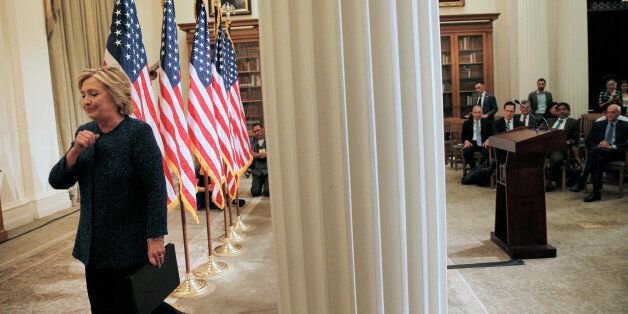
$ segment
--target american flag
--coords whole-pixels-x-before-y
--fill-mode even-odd
[[[231,40],[221,24],[219,25],[217,35],[215,41],[214,67],[213,68],[216,72],[214,74],[222,90],[216,93],[222,96],[217,98],[221,103],[221,107],[225,108],[228,124],[229,136],[232,148],[230,163],[232,172],[227,174],[227,179],[230,196],[235,197],[240,176],[246,171],[253,159],[250,150],[250,144],[247,131],[245,117],[240,95],[238,76],[234,49]]]
[[[149,77],[147,62],[140,26],[136,13],[136,8],[134,0],[117,0],[114,5],[111,24],[105,52],[104,65],[121,68],[129,78],[133,87],[131,93],[131,101],[134,107],[134,113],[135,117],[148,123],[151,127],[156,141],[164,156],[164,146],[159,133],[158,120],[158,111]],[[173,180],[164,158],[163,165],[168,197],[168,208],[173,208],[177,203]]]
[[[226,179],[229,185],[229,195],[235,198],[235,192],[232,188],[236,181],[236,176],[235,169],[237,169],[237,162],[235,159],[234,150],[233,133],[230,122],[230,113],[228,103],[228,94],[224,84],[224,80],[218,69],[221,65],[221,50],[223,31],[222,25],[219,24],[214,47],[214,53],[211,60],[212,99],[213,106],[217,123],[218,136],[223,160],[226,164]]]
[[[214,203],[220,208],[224,208],[224,199],[222,189],[222,183],[225,179],[224,170],[224,165],[222,161],[218,127],[212,102],[211,50],[207,20],[207,13],[202,0],[196,0],[196,30],[190,58],[190,85],[188,101],[188,124],[192,150],[197,157],[202,167],[211,179],[212,198]]]
[[[188,135],[188,126],[185,116],[181,91],[181,78],[174,3],[170,0],[165,0],[163,8],[162,35],[161,39],[159,80],[160,90],[159,104],[160,110],[160,131],[165,147],[165,153],[167,164],[177,177],[179,184],[179,190],[184,207],[189,211],[198,223],[196,197],[196,179],[193,159],[190,149],[190,139]]]

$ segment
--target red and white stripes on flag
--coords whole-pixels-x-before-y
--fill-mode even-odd
[[[225,179],[223,160],[221,156],[221,143],[219,137],[219,127],[217,123],[215,109],[212,104],[212,80],[210,62],[211,64],[211,52],[206,10],[202,0],[197,0],[196,5],[196,30],[190,58],[190,87],[188,95],[188,122],[192,151],[197,157],[203,169],[211,179],[210,186],[212,193],[212,201],[220,208],[224,208],[225,202],[223,194],[222,185]]]
[[[223,29],[222,25],[219,25],[215,41],[214,57],[212,64],[212,71],[215,89],[215,101],[214,105],[223,114],[221,118],[225,120],[223,126],[228,135],[231,150],[224,156],[228,160],[229,170],[226,177],[230,196],[235,197],[239,183],[239,178],[246,170],[253,160],[250,149],[250,143],[248,139],[248,135],[244,113],[239,90],[239,83],[234,48],[227,31]]]
[[[105,52],[104,65],[121,68],[129,78],[132,85],[131,100],[134,107],[134,113],[135,117],[149,124],[162,154],[164,156],[164,146],[159,131],[158,111],[149,77],[146,54],[142,39],[141,29],[137,17],[135,3],[131,0],[117,0],[114,5],[111,24]],[[163,165],[168,201],[169,210],[178,204],[174,187],[173,180],[164,158]]]
[[[196,197],[196,178],[193,159],[190,149],[190,140],[188,134],[188,126],[184,111],[181,92],[180,67],[177,37],[177,28],[173,0],[165,0],[163,9],[162,40],[160,55],[159,83],[160,87],[160,96],[159,100],[160,110],[160,132],[165,145],[164,150],[167,163],[169,167],[175,174],[179,181],[181,200],[186,210],[190,212],[198,224]]]

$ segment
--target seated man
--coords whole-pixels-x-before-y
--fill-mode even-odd
[[[265,140],[265,133],[261,123],[255,123],[252,128],[255,138],[252,148],[252,154],[254,158],[252,165],[252,177],[253,175],[251,191],[252,196],[269,196],[268,174],[266,145]]]
[[[202,210],[206,209],[205,187],[204,176],[204,171],[201,170],[201,166],[197,165],[195,168],[195,173],[197,181],[197,191],[196,198],[197,206],[198,210]],[[210,208],[218,208],[210,199]],[[211,196],[211,189],[210,191],[210,198]]]
[[[593,185],[593,192],[582,200],[588,202],[596,201],[601,199],[601,194],[603,169],[608,163],[625,158],[625,150],[628,145],[627,134],[628,136],[628,123],[618,119],[621,109],[618,105],[612,104],[607,107],[606,112],[606,120],[594,123],[591,130],[588,135],[586,141],[588,152],[588,156],[582,178],[579,183],[570,189],[572,192],[578,192],[584,189],[588,175],[591,174],[591,178]]]
[[[504,117],[494,121],[492,129],[492,133],[496,134],[512,130],[513,129],[522,126],[521,120],[514,119],[514,113],[517,105],[513,102],[509,101],[503,105],[504,111]]]
[[[570,107],[568,103],[562,102],[556,106],[556,109],[558,118],[548,120],[549,127],[556,129],[561,129],[567,131],[567,140],[566,144],[568,150],[578,143],[579,139],[579,123],[577,119],[569,118],[570,112]],[[549,154],[550,163],[549,174],[549,181],[547,186],[551,188],[551,181],[557,182],[561,180],[561,166],[567,155],[567,150],[556,151]]]
[[[492,135],[491,122],[487,119],[482,119],[482,109],[478,106],[474,106],[472,109],[472,117],[464,122],[462,127],[461,138],[464,144],[463,155],[466,161],[470,164],[471,168],[475,167],[476,163],[473,157],[475,151],[482,152],[482,158],[481,162],[485,162],[488,158],[488,152],[487,148],[488,144],[487,139]]]
[[[626,122],[628,122],[628,117],[621,115],[618,118],[618,120]],[[606,115],[603,115],[601,116],[594,121],[597,122],[598,122],[606,120]]]
[[[520,114],[516,114],[514,115],[514,119],[519,121],[520,122],[522,126],[535,126],[537,122],[537,119],[533,117],[529,114],[532,109],[531,110],[531,105],[529,101],[527,100],[522,100],[520,106]]]

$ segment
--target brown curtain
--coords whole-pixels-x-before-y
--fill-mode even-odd
[[[49,28],[49,40],[48,38],[54,100],[60,147],[60,152],[65,152],[69,147],[77,127],[88,121],[80,106],[80,96],[75,83],[77,75],[84,69],[101,65],[106,44],[113,6],[113,1],[93,0],[69,1],[54,1],[46,0],[50,4],[53,18],[52,24]]]
[[[76,77],[83,69],[96,67],[101,65],[108,35],[113,7],[113,0],[68,0],[64,1],[52,0],[44,0],[46,7],[46,20],[54,102],[56,117],[58,141],[62,155],[68,150],[78,126],[89,121],[80,106],[80,95],[76,86]],[[78,203],[78,194],[75,187],[69,191],[74,205]]]

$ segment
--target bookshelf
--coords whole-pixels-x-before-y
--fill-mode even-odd
[[[443,105],[444,118],[459,118],[471,112],[475,82],[484,81],[489,93],[493,93],[493,44],[492,34],[493,28],[492,23],[500,14],[474,14],[472,15],[457,15],[441,16],[441,51],[442,73]]]
[[[240,83],[240,92],[245,114],[249,135],[253,135],[251,130],[253,123],[264,122],[263,107],[262,82],[261,78],[262,72],[260,57],[259,38],[259,25],[257,19],[232,20],[230,33],[234,46],[237,62],[238,76]],[[191,51],[195,28],[195,23],[185,23],[178,26],[186,33],[186,37],[189,54]],[[213,29],[213,21],[210,21],[210,33]]]

